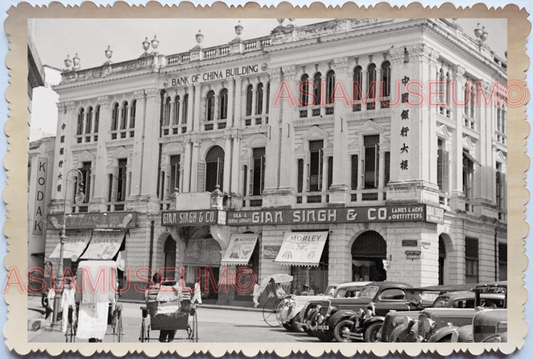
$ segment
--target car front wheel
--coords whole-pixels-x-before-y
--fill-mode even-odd
[[[340,322],[335,326],[334,331],[334,336],[337,342],[351,342],[350,334],[352,329],[354,325],[354,322],[350,320],[346,319]]]
[[[366,342],[377,342],[379,341],[378,334],[383,324],[382,322],[375,322],[368,326],[366,330],[365,329],[365,333],[364,337]]]

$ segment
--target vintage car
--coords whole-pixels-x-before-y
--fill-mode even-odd
[[[332,297],[334,296],[339,285],[330,283],[323,294],[313,295],[292,295],[285,298],[283,302],[285,304],[280,310],[280,320],[283,327],[289,331],[302,331],[302,327],[298,322],[300,311],[306,306],[309,301],[314,301],[321,300],[327,297]]]
[[[309,313],[306,322],[307,326],[319,340],[327,342],[335,339],[334,328],[342,321],[352,316],[359,316],[363,315],[368,318],[368,308],[372,311],[372,317],[376,317],[376,319],[371,318],[365,321],[365,330],[362,336],[364,340],[373,341],[377,340],[377,335],[382,324],[384,316],[391,310],[403,310],[420,309],[420,299],[408,295],[406,290],[413,287],[406,283],[385,281],[383,282],[373,282],[364,287],[357,298],[334,298],[317,303],[316,307]],[[358,310],[363,308],[363,312]]]
[[[305,303],[300,308],[296,308],[297,312],[292,321],[295,330],[302,330],[307,332],[308,334],[313,335],[311,331],[307,328],[306,321],[308,313],[314,309],[318,303],[321,303],[324,299],[331,298],[354,298],[358,297],[360,292],[365,286],[372,282],[348,282],[337,285],[332,295],[327,295],[330,291],[326,290],[326,295],[325,295],[320,297],[314,296],[300,296],[300,300]]]
[[[468,342],[497,341],[507,341],[507,307],[506,302],[507,286],[507,282],[496,282],[478,286],[474,290],[476,297],[476,302],[480,300],[482,310],[474,315],[472,322],[459,328],[453,327],[451,329],[454,334],[451,341]],[[503,305],[498,305],[501,303],[493,300],[491,302],[483,301],[485,296],[499,296],[503,300]],[[505,308],[503,309],[495,309],[497,308]]]
[[[404,322],[418,318],[420,311],[391,311],[386,315],[383,326],[379,335],[380,341],[385,342],[403,341],[413,339],[408,336],[402,335],[402,326]],[[457,286],[454,291],[447,292],[454,289],[450,288],[443,289],[444,293],[441,293],[431,306],[433,308],[475,308],[475,293],[471,291],[463,291],[469,287],[461,286]],[[482,303],[490,303],[494,302],[501,307],[503,306],[503,298],[488,294],[482,294]]]
[[[506,308],[507,303],[506,298],[506,282],[499,282],[490,284],[478,285],[474,290],[474,308],[428,308],[421,311],[419,317],[413,320],[407,317],[403,320],[402,329],[397,334],[396,341],[419,342],[439,342],[466,341],[472,336],[472,324],[474,316],[478,313],[489,309],[498,308]]]

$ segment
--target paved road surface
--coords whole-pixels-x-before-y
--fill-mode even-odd
[[[264,323],[261,311],[230,310],[215,309],[200,307],[198,311],[199,342],[317,342],[319,340],[304,333],[290,333],[282,327],[273,328]],[[123,309],[124,342],[138,342],[142,318],[140,308],[143,304],[137,303],[122,303]],[[64,342],[65,338],[63,332],[56,332],[44,329],[34,332],[28,332],[28,342]],[[41,309],[39,297],[29,298],[29,308]],[[176,334],[176,342],[187,341],[187,335],[185,331],[179,330]],[[113,342],[110,325],[104,342]],[[150,335],[156,342],[159,335],[159,331],[151,331]]]

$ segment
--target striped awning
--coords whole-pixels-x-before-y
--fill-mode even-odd
[[[72,260],[73,262],[77,261],[86,248],[91,238],[91,232],[86,231],[79,233],[71,233],[67,232],[65,242],[63,248],[63,258]],[[49,257],[51,259],[60,259],[61,244],[59,243]]]
[[[320,259],[328,236],[328,232],[287,232],[285,234],[283,242],[276,258],[274,262],[284,265],[317,266],[319,265]]]

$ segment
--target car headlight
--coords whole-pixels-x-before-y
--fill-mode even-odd
[[[418,334],[422,339],[427,340],[428,338],[429,333],[435,328],[436,324],[436,323],[425,314],[421,314],[419,317]]]
[[[317,316],[317,320],[316,320],[318,324],[323,324],[324,322],[325,317],[323,315],[319,314]]]

